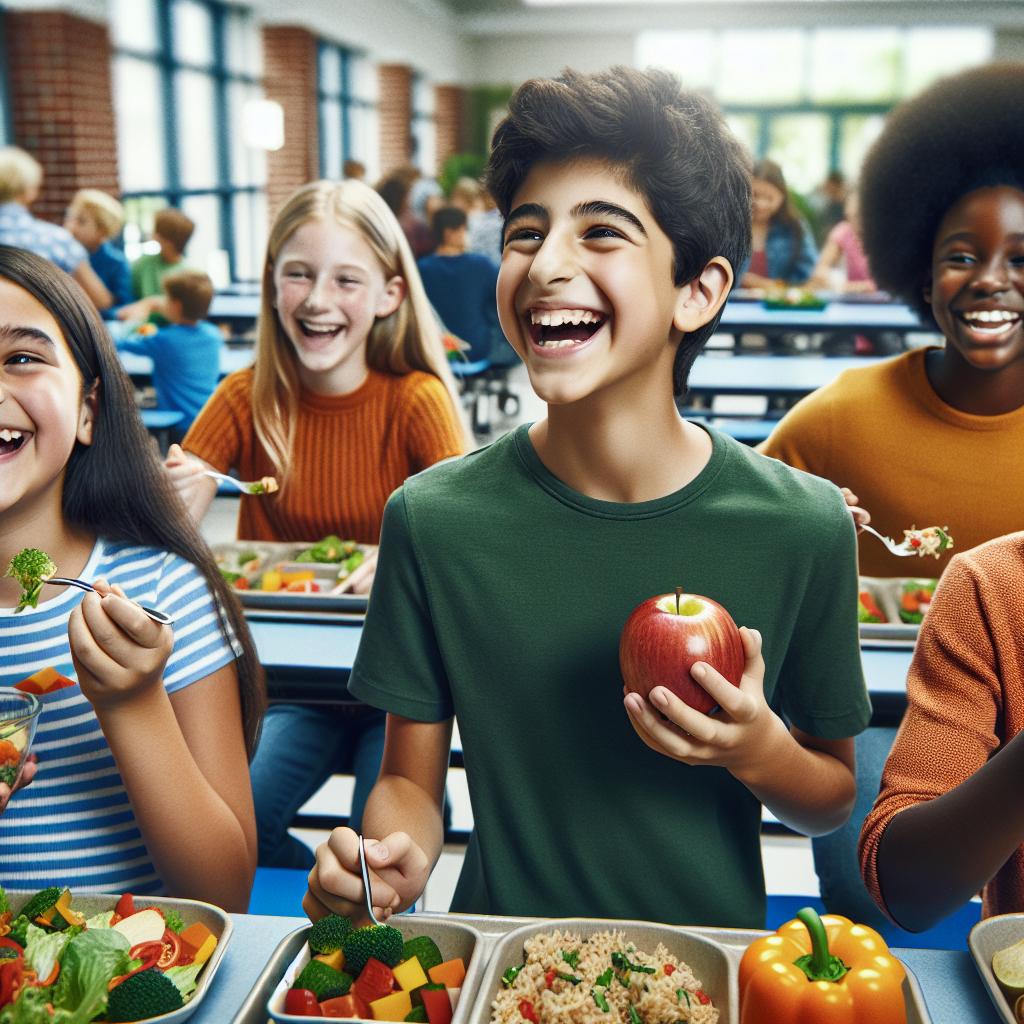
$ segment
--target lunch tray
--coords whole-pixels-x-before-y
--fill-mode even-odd
[[[196,990],[187,1003],[178,1010],[147,1019],[145,1024],[179,1024],[189,1018],[200,1006],[220,965],[233,930],[233,924],[228,914],[219,908],[208,903],[186,899],[155,896],[137,898],[148,906],[177,912],[188,926],[198,921],[205,925],[217,939],[216,947],[198,977]],[[77,893],[72,889],[72,908],[88,917],[114,909],[121,895]],[[16,915],[27,901],[36,894],[36,890],[27,891],[7,890],[10,908]]]
[[[286,591],[262,591],[258,589],[239,589],[232,584],[228,584],[233,593],[237,595],[244,609],[253,609],[265,612],[296,613],[341,613],[365,615],[368,605],[368,595],[290,592]],[[243,574],[250,584],[255,584],[266,570],[282,565],[285,571],[312,570],[315,581],[326,591],[334,586],[339,565],[335,563],[295,562],[294,557],[317,542],[286,542],[234,541],[214,545],[213,552],[217,559],[245,551],[254,551],[261,556],[263,563],[258,571]],[[360,544],[359,548],[367,555],[375,549],[373,545]]]
[[[481,934],[482,944],[480,962],[485,968],[477,973],[475,985],[464,985],[458,1009],[469,1008],[468,1024],[489,1021],[489,996],[485,995],[481,985],[497,964],[489,963],[505,936],[517,929],[529,925],[555,926],[554,920],[548,921],[537,918],[425,913],[412,916],[421,920],[445,919],[468,925]],[[285,972],[303,946],[308,928],[303,927],[286,936],[279,945],[259,976],[250,994],[230,1024],[268,1024],[267,1003]],[[769,933],[761,930],[701,927],[694,926],[683,929],[721,944],[737,966],[744,950],[755,939]],[[903,987],[907,1012],[907,1024],[933,1024],[920,986],[911,969],[904,964],[906,975]],[[739,1024],[738,1011],[720,1018],[721,1024]],[[607,928],[621,927],[622,922],[608,921],[603,923]]]
[[[977,970],[996,1011],[1005,1024],[1016,1024],[1013,1007],[1010,1001],[1003,992],[992,970],[992,957],[996,952],[1024,939],[1024,913],[1009,913],[993,916],[979,921],[972,929],[968,938],[968,947]]]

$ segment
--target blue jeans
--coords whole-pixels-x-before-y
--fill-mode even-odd
[[[856,773],[857,795],[855,805],[848,822],[832,833],[812,839],[814,862],[821,898],[828,911],[846,916],[857,922],[877,929],[881,926],[892,927],[864,887],[856,850],[861,828],[879,792],[882,772],[897,731],[895,727],[871,727],[856,737]]]
[[[333,773],[350,773],[356,778],[348,824],[358,831],[366,800],[378,776],[384,745],[386,713],[369,707],[347,708],[278,704],[270,707],[265,717],[259,745],[250,767],[258,834],[258,862],[260,866],[310,869],[316,861],[312,850],[287,832],[297,812]]]

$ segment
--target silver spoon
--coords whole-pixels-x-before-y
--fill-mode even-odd
[[[360,867],[368,915],[374,925],[380,926],[383,923],[377,919],[373,911],[372,898],[372,894],[365,854],[364,841],[362,834],[358,835]]]
[[[46,584],[72,586],[88,592],[96,593],[95,587],[81,579],[57,577],[53,576],[42,581]],[[154,621],[162,625],[173,625],[173,619],[164,612],[144,606],[139,605],[142,611]]]

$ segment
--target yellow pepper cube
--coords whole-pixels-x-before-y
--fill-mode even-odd
[[[412,1006],[410,994],[405,991],[399,991],[371,1002],[370,1007],[374,1020],[391,1021],[401,1021],[411,1012]]]
[[[417,957],[413,957],[393,968],[393,975],[400,988],[404,991],[409,992],[428,983],[428,979]]]
[[[344,955],[343,950],[339,949],[329,953],[317,954],[312,958],[323,962],[334,969],[340,971],[344,965]]]

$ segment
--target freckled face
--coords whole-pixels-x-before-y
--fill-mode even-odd
[[[981,188],[961,198],[946,214],[937,231],[933,249],[932,282],[925,294],[952,355],[975,368],[997,371],[1024,359],[1024,192],[1008,186]]]
[[[89,444],[92,434],[91,408],[82,401],[82,379],[56,320],[31,294],[8,280],[0,279],[0,518],[12,511],[28,514],[34,508],[42,509],[46,498],[59,500],[66,464],[76,441]]]
[[[674,312],[680,289],[673,282],[673,244],[655,220],[643,196],[631,188],[607,164],[596,160],[538,163],[531,170],[513,200],[507,225],[497,292],[499,316],[504,333],[527,366],[534,389],[543,400],[554,405],[574,402],[636,375],[653,373],[667,384],[680,334],[674,325]]]

